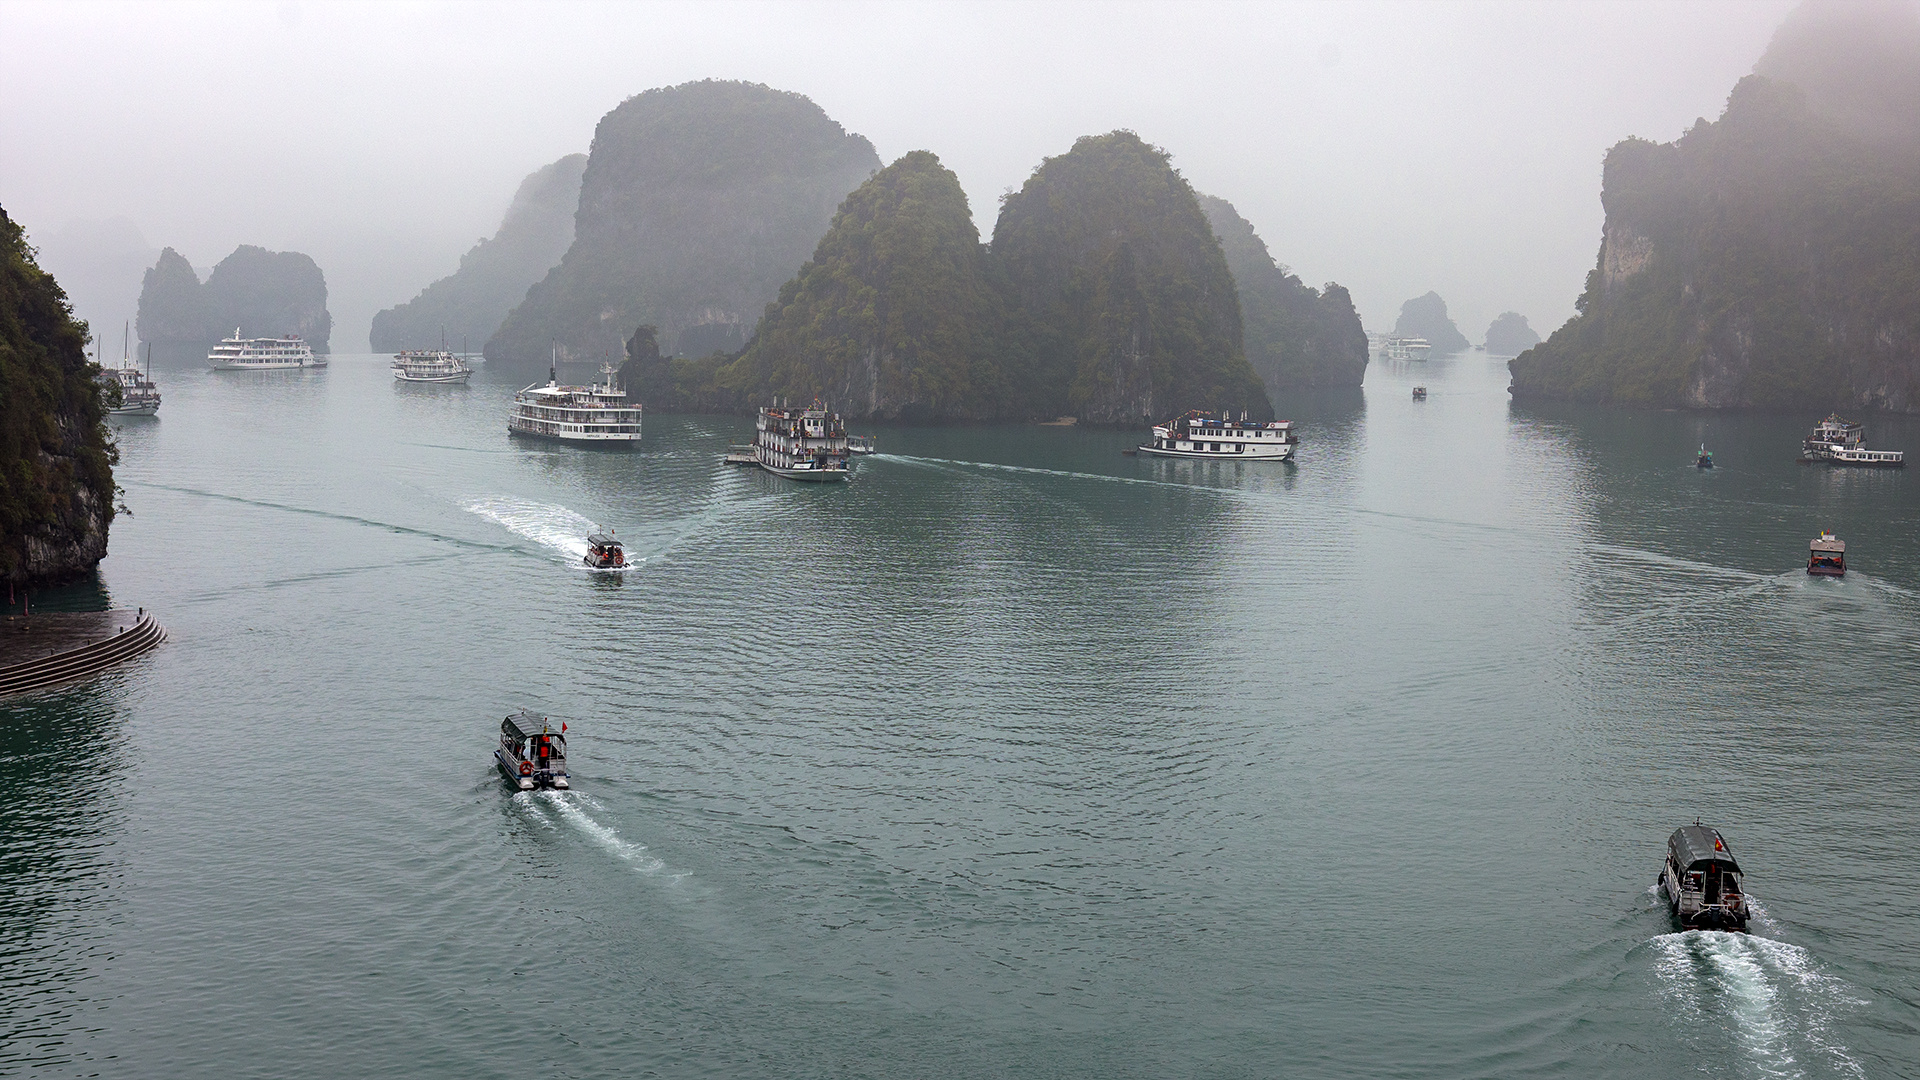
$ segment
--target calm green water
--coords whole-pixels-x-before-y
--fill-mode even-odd
[[[812,488],[719,464],[747,420],[653,416],[637,453],[510,444],[505,374],[457,388],[393,386],[381,357],[342,356],[324,373],[161,372],[163,415],[120,427],[127,503],[100,581],[113,603],[157,609],[173,640],[141,663],[95,685],[0,713],[0,1072],[121,1076],[1786,1077],[1920,1076],[1920,475],[1825,471],[1793,464],[1805,417],[1514,408],[1499,361],[1466,357],[1373,368],[1365,394],[1281,403],[1304,427],[1298,466],[1161,462],[1120,455],[1139,434],[1048,428],[877,429],[883,451],[848,486]],[[1650,886],[1672,827],[1699,817],[1724,829],[1765,912],[1751,937],[1673,933]],[[576,791],[535,796],[505,790],[488,759],[501,715],[524,706],[570,722]],[[644,563],[621,578],[577,565],[589,526],[613,526]],[[1841,582],[1806,578],[1805,543],[1823,525],[1848,540],[1854,572]],[[1920,453],[1920,423],[1873,418],[1871,442]],[[1703,438],[1723,468],[1690,468]]]

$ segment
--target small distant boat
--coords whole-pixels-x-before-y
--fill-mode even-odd
[[[1746,931],[1749,918],[1748,903],[1741,887],[1741,871],[1717,829],[1697,824],[1678,828],[1669,838],[1667,856],[1658,881],[1673,915],[1683,928]]]
[[[1422,401],[1426,400],[1428,395],[1427,388],[1423,386],[1415,386],[1412,390],[1412,399],[1418,401]]]
[[[740,466],[759,466],[758,448],[752,444],[729,444],[725,457],[725,464]]]
[[[859,455],[869,455],[877,452],[876,437],[871,435],[848,435],[848,453]]]
[[[610,533],[593,533],[587,539],[588,549],[583,558],[584,563],[588,566],[597,569],[623,569],[627,566],[621,542]]]
[[[1290,421],[1250,423],[1245,413],[1235,422],[1228,413],[1195,410],[1153,428],[1153,440],[1137,447],[1139,453],[1168,457],[1283,461],[1291,459],[1299,441]]]
[[[497,766],[505,779],[521,791],[543,786],[566,790],[570,786],[566,763],[565,723],[561,723],[559,731],[553,731],[549,720],[523,711],[506,717],[501,726],[500,745],[493,751]]]
[[[455,383],[468,381],[473,371],[461,356],[444,350],[422,351],[405,351],[395,354],[391,367],[394,379],[405,382],[428,383]]]
[[[849,442],[842,416],[828,411],[816,398],[808,408],[792,408],[784,405],[764,406],[758,410],[754,447],[757,464],[768,472],[788,479],[817,482],[843,481],[850,478]]]
[[[308,343],[296,335],[273,338],[244,339],[240,337],[240,328],[236,327],[233,336],[218,343],[209,353],[208,360],[213,370],[272,370],[327,366],[326,358],[315,356]]]
[[[1696,467],[1700,469],[1710,469],[1714,468],[1714,463],[1712,453],[1705,448],[1704,444],[1701,444],[1696,461]]]
[[[103,386],[109,388],[117,385],[120,390],[120,404],[109,406],[108,411],[111,415],[155,416],[161,404],[161,395],[150,374],[151,356],[151,343],[147,344],[148,358],[147,371],[143,372],[131,360],[127,343],[123,341],[123,362],[117,369],[103,369],[100,379]]]
[[[1814,428],[1804,441],[1799,463],[1822,463],[1845,466],[1904,468],[1904,451],[1872,451],[1864,447],[1864,425],[1841,418],[1833,413]]]
[[[1807,569],[1808,575],[1841,577],[1845,575],[1845,543],[1837,539],[1834,534],[1822,531],[1819,537],[1810,542],[1810,554]]]

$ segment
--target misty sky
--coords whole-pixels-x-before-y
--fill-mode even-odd
[[[932,149],[964,183],[984,237],[990,235],[999,195],[1080,135],[1127,127],[1167,149],[1197,189],[1232,200],[1277,255],[1312,285],[1334,279],[1350,287],[1368,329],[1389,328],[1403,300],[1436,288],[1475,343],[1498,312],[1518,309],[1544,334],[1566,319],[1599,247],[1601,155],[1627,135],[1671,141],[1699,117],[1717,118],[1732,84],[1752,68],[1791,0],[1680,3],[854,4],[222,3],[99,5],[0,2],[0,203],[37,240],[77,221],[128,217],[155,247],[172,245],[205,270],[242,242],[312,254],[328,278],[336,352],[363,351],[373,311],[409,299],[496,225],[516,184],[533,168],[589,146],[596,121],[621,100],[646,89],[705,77],[740,78],[806,94],[890,161],[911,149]],[[131,318],[136,279],[121,311],[102,319]]]

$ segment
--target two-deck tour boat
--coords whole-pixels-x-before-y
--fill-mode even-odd
[[[1710,469],[1714,468],[1713,454],[1702,444],[1699,449],[1695,464],[1697,469]]]
[[[794,408],[781,404],[760,407],[757,415],[754,448],[755,463],[770,473],[795,480],[824,482],[848,480],[851,474],[848,439],[843,418],[816,399],[807,408]]]
[[[508,783],[523,791],[543,786],[564,790],[570,786],[566,763],[565,722],[554,732],[548,719],[522,711],[505,717],[501,726],[500,744],[494,750],[496,765]]]
[[[1832,534],[1823,530],[1819,536],[1810,542],[1807,571],[1808,575],[1841,577],[1846,573],[1845,560],[1846,545]]]
[[[1432,349],[1430,340],[1419,337],[1402,337],[1384,333],[1378,337],[1378,348],[1385,359],[1401,361],[1425,361]]]
[[[1290,421],[1249,423],[1244,412],[1236,422],[1228,414],[1196,410],[1154,428],[1152,441],[1137,447],[1139,453],[1170,457],[1243,460],[1249,459],[1285,461],[1291,458],[1299,441]]]
[[[403,351],[395,354],[391,365],[393,377],[399,381],[421,383],[456,383],[468,381],[473,371],[462,356],[444,350],[422,351]]]
[[[1802,454],[1798,460],[1802,463],[1824,463],[1843,466],[1897,468],[1904,467],[1904,451],[1876,451],[1865,448],[1863,424],[1845,420],[1836,414],[1831,415],[1816,426],[1803,442]]]
[[[1746,931],[1749,917],[1748,902],[1741,888],[1741,871],[1717,829],[1697,824],[1678,828],[1669,838],[1667,855],[1658,884],[1668,900],[1671,913],[1683,928]]]
[[[218,343],[207,356],[213,370],[274,370],[326,366],[327,360],[314,354],[306,341],[296,335],[273,338],[240,338],[240,328],[236,327],[233,336]]]
[[[515,395],[508,428],[511,435],[616,446],[630,446],[642,440],[642,408],[640,403],[627,404],[627,394],[615,386],[615,370],[609,362],[602,367],[606,382],[583,387],[559,385],[553,368],[547,385],[532,384]]]
[[[144,373],[130,358],[128,343],[123,341],[123,359],[119,368],[102,370],[99,378],[103,388],[109,390],[117,386],[120,392],[119,404],[113,404],[110,396],[108,410],[110,415],[143,416],[156,415],[161,403],[161,396],[156,384],[151,380],[151,342],[147,346],[148,356],[147,369]]]
[[[582,560],[587,566],[597,569],[624,569],[627,564],[621,542],[610,533],[592,533],[587,539],[588,548]]]

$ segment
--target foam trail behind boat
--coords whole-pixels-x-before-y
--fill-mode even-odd
[[[523,537],[559,551],[576,560],[581,559],[587,552],[586,537],[599,528],[594,522],[564,507],[508,497],[489,497],[474,501],[465,507],[467,511],[492,521]]]
[[[1821,972],[1806,949],[1772,939],[1719,931],[1691,931],[1662,935],[1651,942],[1655,950],[1654,974],[1662,995],[1691,1037],[1728,1038],[1731,1046],[1703,1048],[1710,1053],[1726,1050],[1746,1059],[1751,1075],[1772,1077],[1865,1076],[1862,1066],[1835,1038],[1831,1028],[1840,1011],[1860,1004],[1841,981]]]
[[[586,810],[584,797],[575,793],[550,790],[541,790],[541,799],[555,809],[564,820],[603,848],[630,864],[639,872],[649,874],[659,871],[664,865],[660,860],[650,855],[644,845],[622,839],[616,831],[594,819]]]

